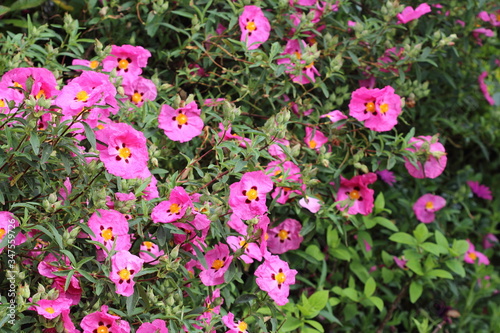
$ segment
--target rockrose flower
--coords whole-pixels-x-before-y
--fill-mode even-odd
[[[159,319],[155,319],[152,323],[144,323],[137,329],[136,333],[169,333],[169,331],[164,320]]]
[[[245,42],[249,50],[256,49],[263,43],[267,41],[269,37],[271,28],[270,24],[268,20],[264,15],[262,11],[259,7],[251,5],[252,6],[245,6],[243,12],[239,18],[239,25],[242,32],[240,40]]]
[[[273,199],[279,196],[277,203],[281,204],[285,204],[289,199],[291,194],[294,193],[299,194],[303,193],[299,190],[294,190],[286,185],[281,184],[285,182],[298,185],[302,184],[302,177],[299,166],[290,161],[281,162],[279,161],[271,161],[266,169],[266,173],[270,174],[275,176],[276,186],[275,190],[273,191],[271,195]]]
[[[0,211],[0,243],[3,241],[4,237],[7,237],[8,233],[13,230],[17,227],[19,227],[19,222],[11,212],[5,211]],[[26,241],[26,236],[19,232],[14,239],[13,245],[20,245]],[[0,247],[0,252],[1,254],[5,247]],[[11,241],[11,239],[8,240]]]
[[[112,45],[111,55],[102,60],[103,70],[109,72],[116,68],[117,75],[126,76],[139,76],[142,72],[142,68],[146,67],[148,59],[152,55],[149,51],[140,46],[124,45],[122,46]]]
[[[476,181],[467,181],[466,183],[470,188],[473,193],[478,197],[487,200],[493,200],[493,197],[490,188],[484,185],[483,185]]]
[[[92,214],[88,222],[88,226],[93,232],[95,236],[90,236],[92,240],[103,244],[108,251],[113,248],[117,251],[131,249],[130,235],[128,233],[129,227],[128,222],[124,215],[117,211],[113,210],[108,210],[98,209],[98,211]]]
[[[284,57],[277,60],[277,64],[284,64],[287,68],[286,73],[289,74],[293,82],[302,84],[315,83],[315,77],[320,74],[314,65],[314,62],[308,63],[302,59],[303,54],[302,53],[306,47],[306,43],[302,40],[293,39],[288,41],[282,54],[280,54],[284,56],[289,55],[289,57]],[[299,74],[295,73],[295,67],[299,64],[303,67]],[[295,59],[294,57],[293,61],[291,55],[295,55]]]
[[[48,99],[54,96],[59,92],[57,89],[57,83],[53,73],[47,69],[43,68],[27,67],[15,68],[5,73],[0,80],[0,86],[2,90],[13,90],[12,100],[20,101],[24,99],[24,95],[23,91],[14,88],[19,88],[28,92],[29,95],[35,96],[37,99],[43,96]],[[28,78],[32,78],[31,91],[27,91],[28,87],[26,85]]]
[[[108,173],[127,179],[140,178],[147,169],[147,164],[149,159],[145,135],[141,132],[136,130],[130,125],[123,123],[113,123],[107,125],[102,129],[96,131],[96,138],[108,146],[97,144],[97,148],[100,152],[99,158],[104,164]]]
[[[243,249],[243,254],[239,258],[248,264],[252,263],[254,260],[261,261],[262,259],[262,253],[259,245],[253,242],[247,242],[243,236],[227,236],[227,242],[228,244],[234,252],[238,251],[239,249]]]
[[[266,196],[273,188],[273,182],[270,177],[261,171],[256,171],[252,172],[248,172],[243,175],[240,181],[230,185],[229,206],[233,209],[233,213],[241,219],[247,220],[263,214],[267,212],[266,200]]]
[[[300,234],[302,227],[301,223],[293,218],[288,218],[274,228],[268,230],[268,238],[267,242],[269,251],[274,254],[281,254],[286,252],[290,250],[294,250],[299,248],[303,238]]]
[[[124,78],[122,86],[123,86],[125,95],[126,95],[128,100],[137,107],[141,107],[145,101],[152,101],[156,99],[157,93],[157,89],[155,85],[151,80],[141,77],[135,77],[131,78],[129,77]]]
[[[475,264],[476,262],[480,265],[482,264],[487,265],[491,264],[490,263],[489,259],[484,254],[480,252],[475,250],[475,246],[467,239],[468,244],[469,242],[469,247],[467,251],[464,256],[464,261],[467,263],[471,264]]]
[[[435,212],[441,209],[446,205],[446,201],[443,197],[435,195],[429,194],[425,194],[418,199],[413,206],[413,210],[417,218],[420,222],[427,223],[432,223],[435,219]]]
[[[125,250],[121,250],[116,253],[111,259],[112,266],[112,270],[109,277],[111,281],[115,282],[116,288],[116,293],[123,296],[131,296],[134,292],[134,287],[135,283],[133,280],[134,277],[142,268],[144,261],[140,258],[136,256]]]
[[[355,176],[350,180],[340,176],[340,187],[337,196],[336,201],[348,201],[342,205],[343,204],[338,203],[337,208],[344,211],[347,209],[348,214],[356,214],[369,215],[372,211],[374,204],[374,191],[367,186],[373,183],[378,179],[375,173],[369,173],[367,174]]]
[[[229,330],[225,332],[228,333],[248,333],[247,328],[248,328],[248,324],[246,322],[242,321],[235,322],[233,313],[229,312],[229,313],[221,318],[223,322]]]
[[[299,205],[304,208],[308,209],[313,214],[317,213],[320,209],[322,205],[322,201],[319,199],[314,197],[306,196],[305,197],[299,200]]]
[[[102,304],[101,311],[94,312],[87,315],[81,321],[80,325],[84,331],[82,333],[99,333],[103,332],[114,333],[130,333],[130,326],[128,322],[123,320],[118,316],[109,314],[108,311],[108,306]]]
[[[151,265],[155,265],[159,264],[159,260],[157,258],[164,255],[166,253],[158,247],[158,245],[150,241],[145,241],[141,243],[139,256],[144,262],[149,264]]]
[[[322,146],[328,142],[328,138],[320,131],[314,128],[309,127],[305,127],[305,135],[304,141],[307,145],[309,148],[314,149],[318,151],[321,147]]]
[[[421,3],[417,8],[413,9],[413,7],[409,6],[405,8],[404,9],[401,13],[397,14],[398,22],[398,24],[405,24],[413,20],[417,19],[423,15],[428,13],[432,11],[431,10],[430,6],[426,3]]]
[[[191,140],[202,132],[203,128],[203,121],[200,117],[201,110],[200,110],[197,105],[194,101],[178,109],[174,109],[167,105],[163,105],[158,119],[159,124],[159,128],[163,129],[168,138],[174,141],[187,142]]]
[[[182,187],[178,186],[171,190],[169,200],[160,202],[152,211],[151,216],[153,222],[158,223],[168,223],[173,222],[178,220],[184,216],[188,207],[193,207],[193,204],[189,195]]]
[[[411,176],[421,179],[422,178],[430,178],[432,179],[438,177],[445,169],[447,162],[447,158],[444,146],[441,143],[437,142],[437,139],[430,136],[421,136],[417,137],[414,137],[409,140],[409,143],[414,145],[406,149],[416,154],[417,162],[416,166],[414,165],[406,158],[405,166]]]
[[[322,118],[327,118],[334,124],[343,120],[348,119],[348,117],[338,110],[335,110],[321,116],[319,117]],[[343,125],[339,125],[335,126],[336,129],[340,129],[346,125],[344,123]]]
[[[485,79],[488,75],[489,74],[487,71],[483,71],[478,78],[478,81],[480,89],[483,94],[483,95],[487,101],[490,105],[494,105],[495,103],[495,101],[489,92],[487,84],[485,83]]]
[[[71,303],[72,302],[68,299],[60,297],[54,300],[42,299],[37,302],[37,306],[35,306],[35,310],[36,310],[38,314],[48,319],[53,319],[59,316],[64,310],[69,310]]]
[[[203,268],[200,274],[200,278],[202,283],[206,286],[212,286],[221,284],[225,282],[224,278],[224,274],[228,269],[233,257],[229,255],[229,247],[225,244],[217,244],[214,248],[206,253],[205,257],[207,268]]]
[[[373,89],[369,89],[362,87],[356,90],[352,93],[351,100],[349,105],[350,115],[359,121],[364,121],[364,125],[369,129],[379,132],[388,131],[392,129],[397,123],[398,117],[402,111],[400,96],[394,93],[394,89],[390,86],[387,86],[382,89],[375,88]]]
[[[220,297],[220,289],[215,289],[212,294],[212,295],[206,298],[203,305],[206,310],[198,318],[197,316],[197,321],[206,326],[208,326],[214,314],[220,314],[220,309],[224,299]],[[194,324],[193,326],[198,329],[204,329],[200,325]],[[213,305],[217,299],[219,301],[217,305]],[[216,331],[211,331],[214,333]]]
[[[269,296],[275,301],[277,305],[284,305],[288,302],[289,290],[289,286],[295,284],[295,278],[297,271],[289,268],[288,263],[282,260],[277,256],[272,255],[265,259],[264,263],[259,266],[255,271],[256,281],[257,284],[261,290],[268,292]]]

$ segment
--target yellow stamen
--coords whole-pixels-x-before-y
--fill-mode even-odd
[[[95,61],[91,61],[89,65],[90,68],[92,69],[96,69],[98,67],[99,63],[98,61],[94,60]]]
[[[216,269],[217,270],[223,267],[224,266],[224,262],[222,260],[216,259],[213,263],[211,267],[212,269]]]
[[[139,104],[138,103],[142,102],[142,96],[141,94],[136,92],[136,93],[133,94],[131,98],[133,103]]]
[[[146,248],[150,250],[155,245],[151,242],[149,241],[145,241],[144,240],[143,245],[147,247]]]
[[[286,279],[286,278],[285,274],[281,272],[276,275],[275,280],[280,284],[284,283]]]
[[[376,109],[375,108],[375,104],[372,102],[368,102],[370,103],[367,103],[365,107],[366,107],[366,111],[373,113]]]
[[[385,104],[380,105],[380,112],[382,113],[386,113],[389,109],[389,105],[387,103],[383,103]]]
[[[247,329],[248,325],[243,321],[242,321],[237,325],[239,326],[237,326],[240,331],[245,331]]]
[[[6,233],[5,229],[4,228],[0,228],[0,240],[3,239],[3,238]]]
[[[87,92],[83,90],[79,92],[78,92],[76,96],[76,98],[78,101],[85,102],[87,101],[89,97]]]
[[[349,193],[349,198],[352,200],[356,200],[360,198],[360,196],[361,196],[359,191],[355,190],[354,190]]]
[[[433,202],[429,201],[427,202],[426,202],[425,207],[428,211],[429,210],[434,208],[434,206]]]
[[[97,329],[96,333],[109,333],[109,331],[107,327],[105,326],[99,326]]]
[[[6,104],[3,99],[0,99],[0,107],[5,107],[6,105]]]
[[[181,208],[181,206],[175,203],[174,203],[172,204],[171,204],[170,208],[170,212],[175,214],[180,212]]]
[[[313,62],[311,63],[304,68],[309,68],[313,67],[315,63]]]
[[[113,238],[113,234],[112,230],[108,228],[109,229],[107,229],[103,231],[102,231],[101,235],[104,239],[104,240],[108,241]]]
[[[257,190],[253,189],[249,189],[251,190],[247,191],[246,195],[249,200],[254,200],[258,197],[258,193]]]
[[[13,86],[19,88],[23,88],[21,84],[17,82],[15,82],[14,81]]]
[[[284,241],[285,240],[288,238],[288,232],[286,230],[282,229],[278,232],[278,237],[282,240]]]
[[[45,311],[49,313],[49,314],[53,314],[55,311],[52,307],[49,307],[45,308]]]
[[[241,245],[239,246],[245,249],[248,247],[248,244],[245,240],[241,240],[239,244]]]
[[[130,149],[127,147],[123,148],[120,148],[119,151],[119,155],[120,157],[125,159],[130,157],[131,153]]]
[[[294,52],[294,53],[298,60],[299,59],[300,61],[301,57],[301,53],[299,52]]]
[[[310,140],[309,142],[309,146],[312,150],[313,149],[317,147],[317,142],[314,140]]]
[[[123,70],[128,68],[129,62],[125,59],[123,59],[118,62],[118,67]]]
[[[180,113],[182,114],[177,115],[176,117],[176,121],[177,121],[179,125],[183,125],[188,122],[188,117],[184,114]]]
[[[45,93],[43,89],[40,89],[40,90],[35,97],[36,99],[40,99],[43,96],[45,99],[46,97]]]
[[[252,21],[251,21],[247,23],[246,28],[248,31],[253,32],[257,28],[255,23]]]
[[[97,128],[101,130],[105,128],[104,125],[100,124],[96,126],[98,127]]]
[[[120,270],[118,274],[119,274],[120,278],[123,280],[129,280],[131,275],[129,270],[127,269],[124,269]]]
[[[470,252],[468,255],[470,259],[472,259],[474,262],[477,258],[477,256],[475,252]]]

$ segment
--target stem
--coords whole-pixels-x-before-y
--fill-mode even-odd
[[[396,298],[391,305],[391,306],[385,317],[379,326],[376,332],[377,333],[383,333],[384,328],[387,323],[391,318],[393,314],[400,302],[403,297],[406,293],[409,287],[409,286],[413,279],[413,277],[411,277],[404,286],[399,293]]]

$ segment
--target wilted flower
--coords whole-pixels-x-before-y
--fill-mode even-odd
[[[482,198],[488,200],[493,200],[492,194],[490,188],[484,185],[480,184],[476,181],[467,181],[466,183],[470,188],[471,190],[477,197]]]

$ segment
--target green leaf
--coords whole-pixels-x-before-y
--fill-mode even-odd
[[[382,299],[376,296],[372,296],[367,299],[374,304],[380,312],[382,312],[384,308],[384,304]]]
[[[401,232],[397,232],[389,237],[390,240],[395,242],[410,245],[415,245],[417,244],[417,240],[414,237],[407,233]]]
[[[36,132],[32,132],[34,133],[31,133],[29,140],[33,149],[34,154],[37,155],[39,154],[40,144],[40,140]]]
[[[280,329],[280,332],[289,332],[294,330],[304,325],[304,322],[296,318],[292,317],[287,317],[284,322]]]
[[[358,291],[352,288],[347,288],[343,289],[343,295],[348,298],[355,302],[358,302],[359,300],[359,298]]]
[[[329,298],[328,302],[332,307],[337,305],[341,303],[340,299],[335,297],[330,297],[332,298]]]
[[[85,135],[90,144],[93,149],[96,149],[96,141],[95,134],[94,132],[86,122],[82,121],[81,123],[83,124],[85,132]]]
[[[376,223],[384,227],[393,231],[398,232],[399,230],[395,223],[388,219],[383,217],[375,217],[374,220]]]
[[[382,191],[377,196],[374,203],[374,213],[377,214],[383,211],[383,210],[385,206],[385,199]]]
[[[418,243],[422,243],[429,237],[429,233],[426,224],[422,223],[421,222],[413,232],[414,235]]]
[[[423,272],[421,264],[419,260],[408,260],[408,261],[406,264],[407,267],[414,272],[419,275],[423,275]]]
[[[452,271],[461,277],[465,277],[466,273],[464,268],[463,266],[463,262],[456,259],[452,259],[445,262],[446,266]]]
[[[453,276],[447,271],[439,269],[435,269],[426,273],[425,275],[429,277],[438,277],[448,279],[453,279]]]
[[[308,302],[310,306],[313,310],[315,313],[314,315],[310,314],[310,315],[305,317],[315,317],[326,305],[328,301],[329,293],[327,290],[321,290],[323,291],[318,291],[309,297]]]
[[[428,242],[426,242],[420,245],[420,247],[424,249],[424,250],[433,254],[437,256],[445,250],[440,246],[436,244]],[[444,252],[445,254],[447,251]]]
[[[324,328],[323,327],[319,322],[311,320],[307,320],[304,322],[313,327],[318,331],[323,333],[324,332]]]
[[[417,281],[412,281],[409,288],[410,299],[411,303],[415,303],[420,297],[422,294],[423,290],[423,286]]]
[[[383,283],[386,284],[390,283],[393,279],[394,278],[394,274],[393,270],[388,269],[385,267],[382,268],[382,273]]]
[[[438,245],[445,248],[448,249],[449,245],[449,244],[446,238],[440,231],[436,230],[434,234],[436,242]],[[447,249],[446,253],[449,251]]]
[[[454,256],[460,256],[466,253],[469,247],[469,243],[465,240],[455,240],[453,244],[452,249],[455,252]]]
[[[321,252],[321,251],[318,246],[314,244],[310,244],[306,249],[305,252],[317,260],[320,261],[324,260],[325,256],[325,254]]]
[[[374,294],[376,287],[376,283],[372,276],[366,282],[364,288],[364,295],[369,298],[370,297]]]
[[[349,251],[342,245],[343,246],[329,251],[331,255],[338,259],[342,260],[349,261],[351,260],[351,256]]]

